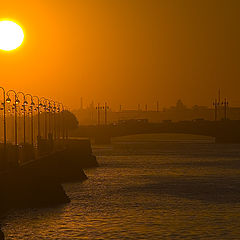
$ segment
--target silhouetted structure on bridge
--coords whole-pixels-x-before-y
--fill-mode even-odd
[[[117,124],[104,125],[100,126],[80,126],[78,130],[73,132],[73,136],[83,137],[87,137],[95,139],[96,143],[110,143],[112,137],[116,137],[120,136],[140,134],[167,133],[178,133],[187,134],[202,135],[207,136],[214,137],[217,143],[240,143],[240,121],[232,121],[228,120],[218,121],[209,121],[198,119],[200,120],[188,121],[181,121],[177,122],[165,121],[161,123],[150,123],[145,119],[138,119],[140,120],[132,119],[134,120],[122,121]]]

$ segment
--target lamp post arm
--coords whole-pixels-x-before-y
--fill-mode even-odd
[[[24,93],[20,91],[21,92],[19,92],[16,94],[18,98],[19,93],[20,94],[22,94],[25,102],[26,98],[26,94],[24,94]]]
[[[15,143],[16,147],[18,143],[18,138],[17,123],[17,105],[19,101],[17,95],[17,94],[14,90],[10,89],[12,90],[8,90],[8,92],[6,94],[9,100],[11,101],[10,98],[10,94],[11,92],[14,93],[15,99],[14,103],[15,115]]]

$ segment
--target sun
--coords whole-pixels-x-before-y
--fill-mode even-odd
[[[12,21],[0,21],[0,48],[1,50],[10,51],[15,49],[19,47],[22,43],[24,38],[24,34],[22,29],[19,25]]]

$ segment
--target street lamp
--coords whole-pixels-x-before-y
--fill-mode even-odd
[[[3,128],[4,144],[3,152],[4,158],[4,165],[5,167],[6,159],[6,93],[4,88],[2,87],[0,87],[1,91],[2,89],[3,95],[3,104],[2,102],[3,108]]]
[[[56,129],[57,134],[56,132],[57,139],[60,139],[61,137],[61,128],[63,124],[62,125],[62,121],[61,118],[62,120],[61,107],[61,103],[57,102],[56,101],[56,106],[57,118],[56,125],[57,131]]]
[[[99,127],[100,125],[100,110],[104,109],[103,108],[103,106],[102,108],[98,102],[97,108],[96,106],[97,112],[97,123]]]
[[[38,117],[38,134],[37,139],[40,139],[41,135],[40,130],[40,103],[41,105],[40,100],[38,96],[34,96],[32,97],[33,99],[36,98],[37,99],[37,103]]]
[[[31,143],[33,147],[34,144],[34,133],[33,118],[33,108],[35,104],[33,101],[33,96],[30,94],[26,94],[25,97],[29,96],[31,99],[30,107],[31,115]]]
[[[47,108],[49,115],[48,113],[49,119],[48,117],[49,123],[49,138],[52,138],[53,133],[52,132],[53,129],[52,124],[52,105],[51,104],[52,100],[48,100],[48,110]]]
[[[26,95],[22,92],[18,92],[17,95],[17,97],[20,93],[23,97],[23,106],[22,104],[23,109],[23,113],[24,117],[23,115],[24,119],[22,120],[24,120],[23,125],[23,129],[24,135],[23,133],[24,141],[24,146],[26,142],[26,106],[28,103],[26,100]]]
[[[64,110],[64,105],[62,103],[58,103],[60,114],[61,112],[62,120],[62,138],[65,139],[65,125]]]
[[[105,106],[103,108],[105,111],[105,125],[107,125],[107,112],[109,109],[109,107],[105,101]]]
[[[13,106],[14,106],[15,116],[15,145],[19,144],[18,143],[17,127],[17,106],[20,102],[17,96],[17,93],[13,90],[9,90],[6,94],[7,96],[6,103],[10,104],[9,103],[11,102],[10,95],[11,91],[14,94],[15,98]]]
[[[222,105],[224,105],[224,120],[227,120],[227,108],[229,103],[228,102],[226,98],[225,98],[223,102],[222,101]]]
[[[45,139],[49,138],[48,137],[47,128],[47,105],[49,101],[49,100],[44,97],[41,97],[40,100],[40,106],[44,108],[45,118],[45,129],[44,127],[45,133]],[[50,130],[50,125],[49,128]]]
[[[53,111],[52,109],[54,115],[53,130],[54,140],[56,140],[56,108],[57,110],[56,106],[56,102],[52,100],[50,100],[50,103],[53,102],[53,109],[52,107]]]
[[[60,139],[61,131],[61,122],[60,109],[60,105],[57,101],[56,113],[57,111],[57,124],[56,122],[57,131],[56,136],[57,134],[57,139]]]

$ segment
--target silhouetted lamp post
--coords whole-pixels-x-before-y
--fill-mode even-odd
[[[23,136],[24,146],[26,142],[26,105],[28,104],[26,100],[26,95],[22,92],[18,92],[17,95],[17,97],[20,93],[23,97],[23,106],[22,104],[23,110],[23,119],[24,117],[23,122]]]
[[[105,111],[105,125],[107,125],[107,112],[109,109],[109,107],[105,101],[105,106],[103,108]]]
[[[49,138],[48,137],[47,128],[47,104],[49,103],[46,103],[50,101],[49,100],[43,97],[41,97],[40,100],[40,107],[41,105],[44,109],[45,120],[45,124],[44,124],[45,126],[44,131],[45,139]]]
[[[227,120],[227,108],[229,103],[228,102],[226,98],[225,98],[223,102],[222,101],[222,105],[224,105],[224,120]]]
[[[61,106],[61,110],[60,110],[62,117],[62,138],[65,139],[65,125],[64,110],[64,105],[61,103],[59,103],[59,106]]]
[[[37,100],[37,104],[38,118],[38,134],[37,138],[40,139],[41,135],[40,128],[40,100],[38,96],[33,96],[33,100],[35,97]]]
[[[53,112],[53,118],[54,116],[53,123],[53,136],[55,141],[56,139],[56,102],[52,100],[50,100],[50,104],[53,103],[53,108],[52,106],[49,108],[53,110],[50,112]]]
[[[64,108],[63,104],[58,102],[55,103],[57,104],[56,107],[57,105],[56,112],[58,113],[57,128],[57,133],[58,137],[56,138],[60,139],[61,137],[61,133],[62,131],[62,136],[64,136],[64,119],[63,112],[62,112]]]
[[[100,110],[104,109],[103,108],[103,106],[102,108],[98,102],[97,108],[96,106],[97,112],[97,123],[99,127],[100,125]]]
[[[57,131],[56,136],[57,134],[57,139],[60,139],[61,131],[61,124],[60,109],[60,105],[57,101],[56,104],[57,102],[56,112],[58,113],[57,116],[57,123],[56,124],[57,128],[56,133]]]
[[[65,125],[66,133],[66,140],[68,140],[69,124],[71,123],[68,121],[69,119],[68,117]],[[70,109],[65,107],[66,110],[70,112]],[[67,115],[66,116],[67,118]]]
[[[6,94],[7,96],[6,103],[10,103],[11,102],[10,95],[11,91],[14,94],[15,98],[13,106],[14,106],[15,114],[15,145],[19,144],[18,143],[17,127],[17,106],[20,102],[17,96],[17,93],[13,90],[9,90]]]
[[[4,146],[3,150],[4,164],[5,167],[6,159],[6,142],[7,144],[6,135],[6,93],[4,88],[2,87],[0,87],[1,91],[2,89],[3,95],[3,104],[2,102],[3,108],[3,133],[4,145],[3,148]]]
[[[48,113],[49,119],[48,117],[49,123],[49,134],[48,132],[49,135],[48,136],[52,138],[53,134],[52,118],[52,109],[51,100],[48,100],[48,106],[47,111],[48,109]]]
[[[29,96],[31,99],[30,107],[31,115],[31,143],[33,147],[34,144],[34,133],[33,118],[33,108],[35,104],[33,101],[33,96],[30,94],[26,94],[25,97]],[[26,103],[27,104],[28,104],[27,100]]]
[[[53,111],[54,113],[54,138],[56,141],[57,137],[56,126],[56,113],[57,109],[55,101],[54,103]]]

